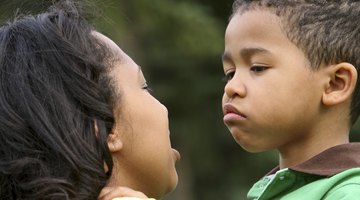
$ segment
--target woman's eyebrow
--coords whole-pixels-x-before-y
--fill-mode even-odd
[[[140,65],[136,65],[138,66],[138,74],[141,74],[142,72],[142,67]]]
[[[142,78],[141,74],[142,76],[142,69],[140,65],[136,65],[138,66],[138,72],[137,72],[139,80],[140,79],[142,79],[141,76]]]

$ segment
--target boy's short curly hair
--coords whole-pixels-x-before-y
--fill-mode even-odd
[[[298,48],[302,50],[310,62],[313,70],[318,69],[321,64],[334,64],[342,62],[347,62],[355,66],[358,73],[360,68],[360,27],[357,22],[360,16],[360,1],[354,0],[259,0],[236,0],[233,5],[233,14],[240,13],[250,10],[259,9],[267,10],[275,14],[280,17],[281,26],[285,34]],[[357,119],[360,113],[360,100],[359,81],[358,81],[352,98],[351,109],[351,123],[353,124]]]

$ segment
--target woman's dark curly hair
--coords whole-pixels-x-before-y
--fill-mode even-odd
[[[111,173],[113,164],[107,144],[107,137],[113,125],[114,90],[108,75],[110,52],[92,33],[94,29],[82,16],[78,8],[72,2],[66,1],[52,7],[49,11],[33,16],[26,16],[20,17],[0,28],[0,199],[97,199],[100,191],[105,185]],[[110,169],[105,172],[104,163]]]

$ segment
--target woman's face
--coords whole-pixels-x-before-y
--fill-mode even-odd
[[[114,163],[113,175],[112,175],[108,186],[127,186],[143,192],[150,197],[159,198],[172,190],[176,187],[178,180],[177,173],[175,167],[175,162],[180,159],[179,153],[171,147],[169,135],[168,113],[167,108],[151,95],[147,89],[146,81],[139,66],[118,47],[113,41],[101,34],[95,32],[95,35],[105,42],[114,52],[118,59],[114,64],[109,72],[118,94],[119,100],[116,104],[115,113],[115,126],[113,129],[112,137],[117,144],[121,143],[121,148],[112,152]]]

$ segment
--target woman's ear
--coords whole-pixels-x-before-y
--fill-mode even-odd
[[[324,91],[322,96],[322,100],[323,104],[329,106],[336,105],[345,101],[351,99],[354,90],[356,85],[357,79],[357,70],[353,65],[349,63],[344,62],[335,65],[327,66],[325,68],[326,73],[329,78],[326,84],[326,87]]]
[[[121,139],[118,135],[118,134],[112,132],[112,133],[109,134],[108,137],[107,141],[108,147],[111,153],[117,152],[121,150],[122,150],[123,146],[123,143]]]
[[[116,152],[121,150],[123,146],[123,144],[118,134],[113,131],[108,135],[107,142],[107,144],[109,149],[111,153]],[[98,137],[99,131],[97,124],[97,122],[95,118],[94,120],[94,128],[96,137]]]

